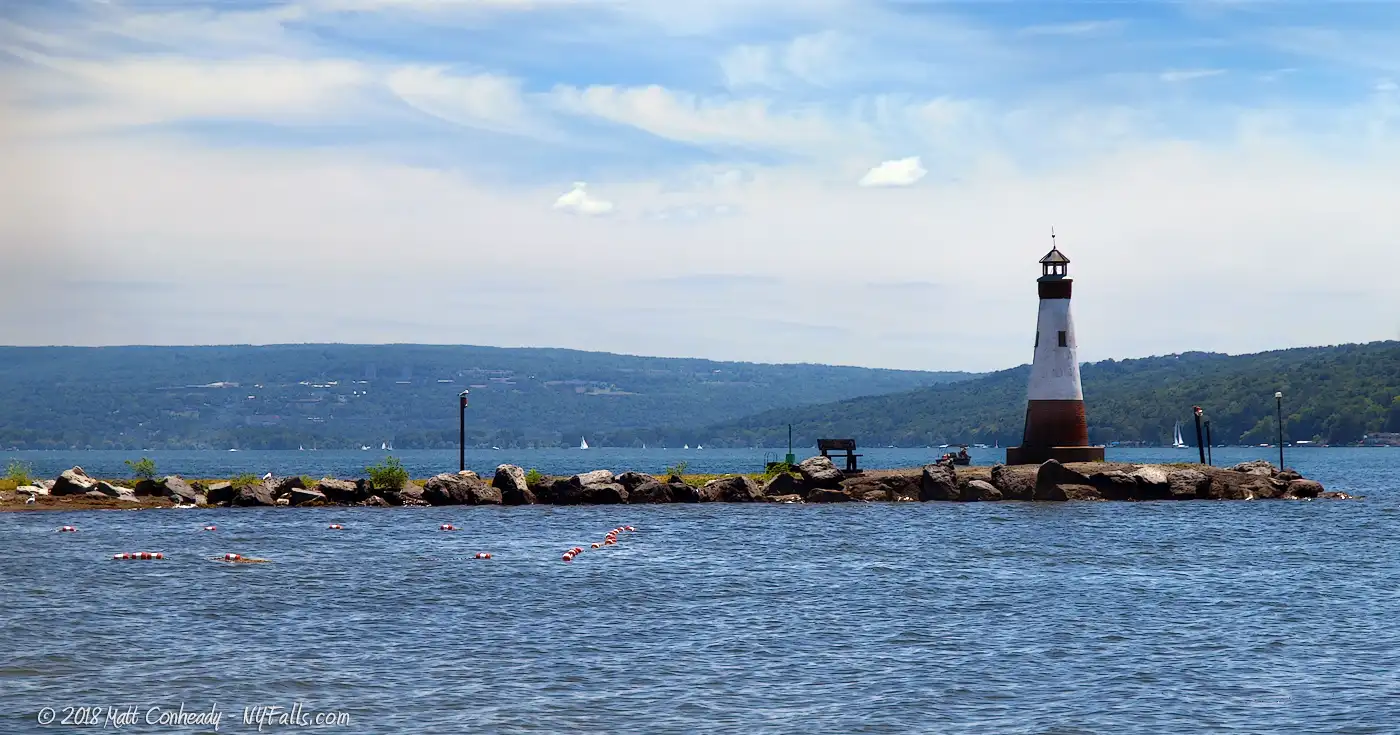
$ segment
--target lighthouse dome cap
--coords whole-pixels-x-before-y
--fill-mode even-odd
[[[1066,264],[1071,261],[1056,247],[1052,247],[1052,250],[1043,257],[1039,262],[1042,264]]]

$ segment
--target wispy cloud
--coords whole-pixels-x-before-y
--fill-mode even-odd
[[[1030,26],[1019,29],[1018,34],[1026,36],[1068,36],[1075,37],[1097,35],[1117,32],[1122,30],[1126,24],[1123,20],[1089,20],[1083,21]]]
[[[1225,69],[1185,69],[1181,70],[1170,70],[1159,73],[1158,77],[1161,81],[1171,83],[1184,82],[1221,75],[1225,73]]]

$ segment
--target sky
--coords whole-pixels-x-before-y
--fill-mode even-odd
[[[1080,359],[1101,360],[1204,350],[1235,353],[1400,337],[1400,43],[1400,3],[1268,0],[1095,1],[746,0],[11,0],[0,5],[0,344],[426,343],[564,347],[636,354],[942,370],[995,370],[1031,360],[1039,266],[1053,230],[1070,263]]]

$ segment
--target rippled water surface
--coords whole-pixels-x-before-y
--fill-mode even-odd
[[[479,732],[1400,733],[1400,450],[1308,450],[1289,462],[1334,488],[1363,492],[1365,501],[776,506],[710,505],[639,507],[371,509],[234,509],[0,514],[0,732],[41,731],[35,720],[42,707],[90,706],[220,708],[223,732],[256,732],[241,722],[244,706],[303,704],[308,711],[344,711],[351,723],[332,732]],[[562,563],[562,550],[596,541],[619,523],[638,527],[617,546]],[[269,558],[269,565],[229,566],[207,559],[228,552]],[[111,561],[112,552],[163,551],[164,561]],[[131,724],[127,732],[190,731]],[[79,533],[53,531],[71,522]]]

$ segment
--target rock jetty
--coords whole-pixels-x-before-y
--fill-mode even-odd
[[[962,467],[943,462],[912,469],[867,471],[847,476],[825,457],[814,457],[801,462],[792,472],[766,476],[737,475],[663,478],[643,473],[599,470],[566,477],[540,476],[513,465],[500,465],[489,482],[470,471],[441,474],[420,482],[409,481],[397,487],[377,487],[368,480],[325,479],[309,484],[299,477],[266,479],[237,485],[224,481],[187,481],[177,476],[139,481],[131,488],[91,477],[76,466],[56,478],[0,495],[0,508],[127,508],[189,506],[261,507],[300,506],[595,505],[692,503],[996,502],[1135,501],[1199,500],[1348,499],[1347,493],[1327,492],[1320,483],[1260,460],[1223,468],[1190,464],[1060,463],[1052,459],[1041,465]]]

